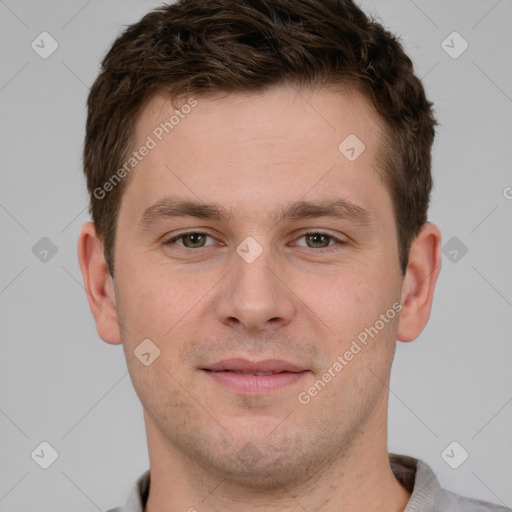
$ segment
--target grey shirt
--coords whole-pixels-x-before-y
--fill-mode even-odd
[[[441,488],[437,478],[429,466],[422,461],[408,456],[389,454],[391,467],[396,478],[411,494],[410,499],[404,512],[512,512],[512,509],[486,502],[461,496]],[[112,509],[107,512],[142,512],[149,494],[150,474],[148,469],[134,484],[124,507]]]

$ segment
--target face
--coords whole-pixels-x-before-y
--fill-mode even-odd
[[[367,429],[384,428],[388,378],[396,341],[402,284],[391,196],[377,172],[379,157],[378,116],[360,93],[336,90],[297,91],[281,85],[261,94],[235,94],[198,99],[193,107],[184,109],[168,134],[157,128],[175,112],[169,99],[157,96],[148,105],[136,123],[136,149],[147,143],[149,136],[156,143],[138,163],[125,190],[119,212],[115,256],[115,292],[117,317],[123,326],[122,340],[133,384],[145,410],[146,421],[168,453],[240,481],[285,483],[341,459]],[[158,347],[160,355],[146,366],[133,353],[146,338],[146,362],[152,361]]]

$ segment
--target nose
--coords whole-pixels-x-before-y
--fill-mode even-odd
[[[274,330],[285,326],[290,323],[294,316],[297,308],[297,303],[282,263],[277,258],[273,256],[270,249],[266,248],[255,260],[249,263],[235,252],[232,256],[232,271],[228,273],[220,289],[220,295],[217,302],[217,315],[220,322],[234,329],[253,332]]]

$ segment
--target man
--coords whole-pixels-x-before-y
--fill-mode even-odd
[[[427,220],[431,180],[431,152],[435,122],[431,105],[399,42],[348,0],[184,0],[155,10],[130,27],[113,43],[89,97],[84,159],[93,222],[84,224],[79,238],[79,258],[90,306],[101,338],[112,345],[122,343],[133,385],[143,406],[151,468],[136,483],[122,512],[300,511],[505,511],[503,507],[458,496],[442,489],[431,469],[419,460],[387,453],[387,411],[390,371],[397,341],[413,341],[427,324],[441,262],[439,229]]]

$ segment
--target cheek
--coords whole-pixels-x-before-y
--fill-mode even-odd
[[[118,304],[126,323],[127,330],[130,331],[130,338],[134,335],[158,339],[167,337],[182,318],[186,318],[187,313],[192,310],[204,293],[197,288],[198,284],[189,281],[186,277],[178,276],[176,272],[162,270],[143,263],[138,265],[130,262],[124,266],[119,265],[120,273],[118,286],[120,293]]]
[[[211,287],[211,280],[192,276],[186,277],[182,273],[160,270],[156,273],[154,268],[131,266],[126,265],[123,269],[124,274],[118,278],[123,279],[119,292],[118,311],[126,328],[123,334],[123,344],[127,361],[132,375],[140,389],[153,389],[158,394],[158,382],[180,394],[176,378],[181,382],[187,373],[184,369],[186,352],[195,341],[205,338],[205,324],[197,318],[206,318],[208,299],[205,295]],[[159,350],[157,360],[146,368],[135,356],[134,352],[144,339],[150,339]]]
[[[374,324],[393,304],[399,297],[397,282],[390,271],[379,267],[377,261],[372,264],[355,265],[348,269],[334,270],[332,274],[323,280],[324,285],[312,292],[310,287],[297,294],[305,298],[304,302],[310,309],[316,313],[316,317],[326,326],[327,332],[335,337],[339,349],[339,343],[345,344],[355,338],[360,332]]]

